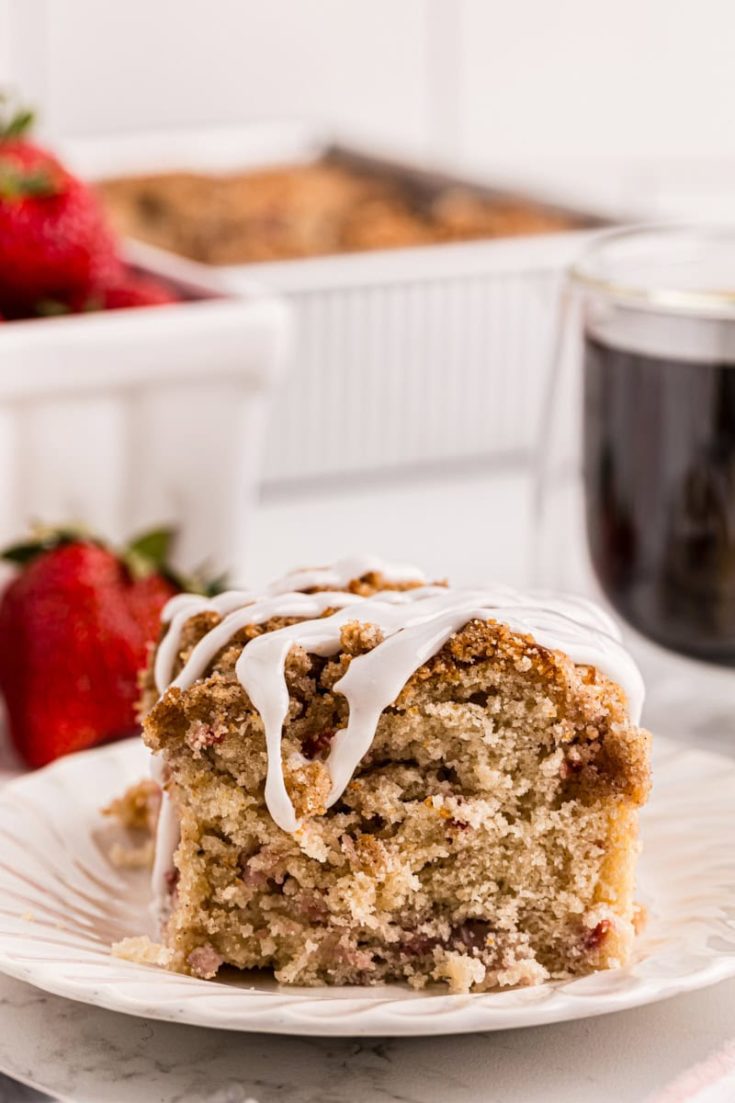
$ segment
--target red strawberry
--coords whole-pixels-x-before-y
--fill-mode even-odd
[[[96,312],[124,308],[172,304],[181,301],[165,284],[151,277],[134,275],[126,268],[112,285],[99,287],[92,292],[68,297],[65,301],[46,299],[37,305],[36,315],[44,317]]]
[[[100,543],[68,533],[58,533],[38,543],[21,544],[7,551],[4,557],[22,566],[20,574],[9,584],[0,601],[0,686],[5,698],[12,739],[23,758],[32,766],[40,766],[63,754],[89,747],[109,738],[131,733],[136,725],[137,678],[146,663],[149,644],[157,638],[161,610],[168,599],[181,588],[161,567],[172,534],[153,533],[135,542],[122,557]]]
[[[133,275],[126,272],[118,282],[103,289],[101,295],[103,309],[113,309],[170,304],[179,301],[178,297],[164,283],[151,277]]]
[[[107,225],[97,199],[88,187],[69,173],[52,154],[30,143],[24,136],[32,120],[29,113],[17,116],[4,126],[0,122],[0,308],[8,317],[34,316],[47,300],[62,303],[92,294],[96,289],[117,279],[121,270],[114,237]]]

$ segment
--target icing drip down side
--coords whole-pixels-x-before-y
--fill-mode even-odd
[[[273,581],[259,593],[252,591],[229,591],[210,599],[193,594],[179,594],[170,600],[163,611],[162,620],[168,627],[167,633],[159,645],[155,659],[154,676],[157,691],[161,696],[170,685],[174,662],[178,653],[183,627],[192,616],[204,612],[213,612],[223,617],[280,595],[292,598],[305,590],[316,589],[342,591],[352,581],[371,573],[380,574],[388,582],[394,584],[408,583],[423,584],[426,580],[424,573],[414,566],[403,564],[389,564],[374,556],[364,555],[342,559],[332,566],[295,570]],[[273,611],[260,618],[247,620],[232,629],[230,635],[219,633],[224,637],[222,646],[242,627],[249,623],[261,623],[273,616],[316,616],[328,607],[328,603],[309,612],[309,606],[290,613],[276,603],[272,605]],[[333,604],[344,603],[345,596],[354,601],[354,596],[340,592]]]
[[[523,595],[503,586],[474,590],[430,586],[415,568],[390,566],[370,557],[342,561],[332,567],[291,573],[260,592],[234,591],[209,599],[180,594],[168,604],[163,617],[169,627],[156,655],[154,674],[158,693],[163,694],[171,685],[186,689],[202,676],[219,651],[246,625],[262,623],[274,617],[302,617],[297,623],[256,637],[245,644],[236,665],[236,676],[263,721],[268,757],[265,797],[270,814],[283,831],[294,832],[299,825],[284,780],[280,739],[290,703],[284,668],[290,649],[297,644],[316,656],[329,657],[339,652],[342,626],[355,621],[376,625],[384,638],[373,650],[353,658],[346,673],[333,687],[346,698],[349,709],[347,726],[335,734],[326,764],[332,781],[328,804],[337,802],[373,741],[381,712],[394,702],[412,675],[470,621],[492,619],[531,637],[542,647],[565,652],[575,664],[594,666],[618,684],[627,697],[631,722],[638,724],[643,702],[643,684],[637,668],[621,643],[616,625],[603,611],[583,599],[539,593]],[[183,626],[190,617],[201,611],[215,611],[222,620],[199,640],[181,671],[172,678]],[[388,583],[418,582],[409,590],[387,590],[366,598],[338,589],[369,572],[380,573]],[[312,594],[300,592],[315,587],[335,587]],[[170,849],[170,839],[159,838],[158,844]],[[168,817],[164,830],[172,833]]]
[[[368,653],[353,658],[346,674],[333,687],[348,700],[349,717],[347,726],[334,735],[327,763],[332,783],[328,805],[340,799],[357,766],[371,746],[382,711],[394,702],[412,675],[442,648],[449,638],[472,620],[497,620],[517,632],[531,635],[541,647],[563,651],[577,664],[595,666],[621,686],[627,696],[632,719],[638,723],[644,693],[640,675],[619,641],[593,624],[591,612],[586,623],[571,618],[562,608],[538,607],[519,594],[513,599],[508,592],[476,591],[423,587],[403,592],[388,591],[350,603],[328,617],[299,623],[258,637],[245,646],[236,665],[236,675],[263,720],[268,756],[266,802],[275,823],[291,833],[299,826],[284,783],[280,741],[289,703],[284,666],[291,647],[298,644],[309,653],[328,658],[339,651],[342,626],[356,620],[379,627],[384,641]]]
[[[179,594],[170,600],[163,611],[162,620],[167,630],[157,649],[154,664],[154,680],[159,697],[173,685],[186,689],[201,676],[218,651],[244,626],[263,622],[274,616],[317,618],[330,606],[337,609],[357,602],[359,598],[343,590],[349,583],[370,573],[380,574],[386,582],[394,584],[409,583],[420,585],[426,582],[425,575],[418,568],[408,565],[389,564],[374,556],[363,555],[342,559],[331,566],[294,571],[273,581],[260,592],[245,590],[230,591],[211,598],[189,594]],[[160,757],[153,756],[152,776],[163,789],[161,809],[158,822],[152,883],[154,917],[160,924],[165,920],[169,904],[168,878],[179,841],[180,829],[176,810],[164,784],[164,767]],[[205,612],[214,612],[223,620],[197,644],[184,668],[174,678],[173,673],[184,627],[190,618]],[[319,593],[311,595],[300,591],[321,588]]]

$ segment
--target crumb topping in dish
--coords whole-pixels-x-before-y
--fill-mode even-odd
[[[519,195],[494,193],[468,185],[431,182],[387,168],[370,170],[326,156],[308,163],[247,169],[225,174],[177,172],[119,178],[99,182],[96,188],[118,233],[136,238],[205,263],[219,265],[295,260],[305,258],[573,230],[589,221]]]

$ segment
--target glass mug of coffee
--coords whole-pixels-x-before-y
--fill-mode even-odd
[[[637,635],[672,652],[724,668],[735,668],[735,228],[663,225],[609,231],[595,238],[570,272],[539,458],[538,499],[538,574],[540,583],[588,593],[606,602]]]

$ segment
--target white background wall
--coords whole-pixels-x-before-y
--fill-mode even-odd
[[[735,0],[166,0],[0,0],[0,83],[14,83],[26,99],[39,105],[46,131],[61,136],[235,121],[280,115],[296,116],[388,139],[406,147],[531,172],[548,159],[562,164],[566,187],[584,177],[583,193],[594,175],[627,204],[657,195],[678,210],[735,213]],[[505,562],[497,572],[510,578]]]
[[[427,131],[426,24],[427,4],[422,0],[368,0],[125,0],[124,4],[91,0],[0,0],[7,8],[11,39],[12,78],[42,100],[48,129],[73,134],[190,123],[229,122],[266,115],[297,115],[386,130],[392,136],[420,138]]]
[[[545,156],[735,156],[735,64],[735,3],[731,0],[454,0],[124,0],[0,0],[0,78],[14,80],[43,104],[47,129],[71,134],[284,114],[331,120],[410,143],[499,160]]]
[[[497,148],[516,154],[645,156],[716,155],[735,153],[733,47],[735,40],[735,3],[731,0],[513,0],[502,4],[486,0],[462,0],[462,143],[473,150]]]
[[[559,182],[567,192],[631,208],[642,195],[649,210],[735,216],[735,63],[735,0],[160,0],[0,0],[0,83],[12,83],[41,108],[45,131],[63,136],[203,123],[227,123],[267,116],[295,116],[330,124],[368,138],[375,136],[414,151],[446,155],[543,182]]]
[[[0,0],[0,83],[14,83],[22,95],[39,106],[46,131],[62,136],[195,124],[228,123],[267,116],[296,116],[378,136],[414,149],[531,172],[548,159],[562,163],[566,189],[583,177],[582,199],[593,177],[613,186],[611,197],[632,208],[641,197],[649,208],[654,197],[681,211],[735,214],[735,0]]]

